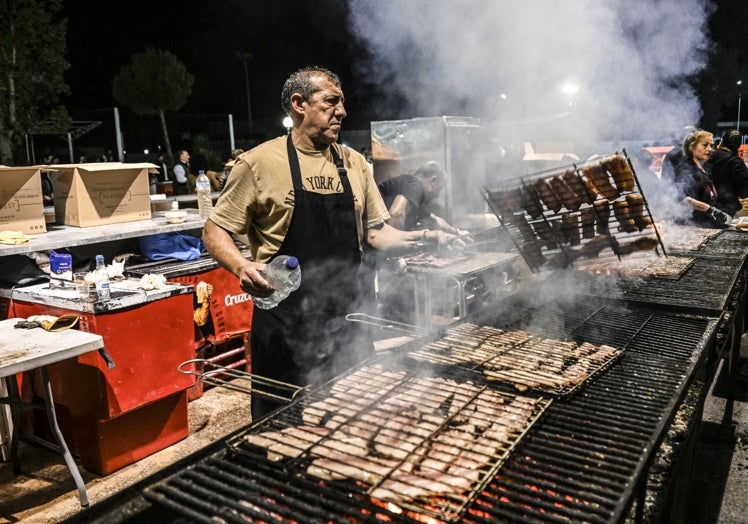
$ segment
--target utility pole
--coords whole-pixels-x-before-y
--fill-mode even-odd
[[[738,96],[738,106],[737,123],[736,128],[739,132],[740,130],[741,107],[742,95],[742,80],[738,80],[737,82],[739,98]]]
[[[236,55],[239,60],[243,63],[245,75],[245,83],[247,104],[248,124],[250,133],[253,127],[252,122],[251,102],[249,81],[249,77],[248,68],[249,64],[253,58],[252,54],[248,52],[244,51],[236,51]]]

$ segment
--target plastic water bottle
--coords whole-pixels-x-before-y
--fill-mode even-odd
[[[205,174],[204,170],[200,170],[196,182],[196,190],[199,214],[202,219],[208,219],[211,213],[213,208],[212,198],[211,196],[212,190],[210,181]]]
[[[94,271],[94,282],[98,301],[103,302],[109,301],[111,297],[109,276],[106,267],[103,255],[98,255],[95,257],[96,265]]]
[[[260,309],[269,309],[276,306],[293,292],[299,288],[301,281],[301,269],[297,258],[292,256],[280,255],[272,260],[266,267],[263,273],[264,278],[272,285],[275,290],[273,294],[265,298],[253,297],[254,302]]]

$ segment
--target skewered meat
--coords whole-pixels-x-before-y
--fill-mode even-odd
[[[636,251],[643,251],[655,249],[659,246],[659,242],[656,237],[649,236],[641,237],[631,241],[619,244],[618,255],[626,255]]]
[[[522,192],[520,188],[513,188],[509,189],[492,189],[487,191],[487,195],[490,203],[498,210],[502,217],[509,215],[520,209],[522,202]]]
[[[529,183],[536,191],[539,197],[546,207],[556,213],[558,213],[563,206],[562,202],[550,184],[545,179],[539,179]]]
[[[582,237],[586,239],[594,238],[595,232],[596,212],[594,207],[585,207],[580,210],[580,218],[582,233]]]
[[[613,206],[614,214],[619,223],[619,229],[624,232],[629,233],[638,231],[638,227],[630,215],[628,203],[625,201],[614,201]]]
[[[621,155],[615,155],[603,161],[602,165],[612,176],[616,186],[622,192],[626,192],[633,191],[635,187],[635,180],[633,172],[626,158]]]
[[[617,248],[617,242],[614,236],[610,235],[598,235],[583,245],[580,251],[585,258],[594,258],[598,256],[601,251],[607,247],[611,247],[615,252]]]
[[[581,244],[579,218],[580,220],[580,214],[576,212],[572,212],[565,215],[563,218],[568,239],[571,246],[577,246]]]
[[[512,215],[510,223],[515,225],[518,229],[525,243],[530,243],[538,240],[532,228],[523,214]]]
[[[611,184],[609,174],[598,164],[584,167],[582,171],[587,180],[594,186],[596,192],[608,200],[613,200],[619,196],[619,190]]]
[[[610,204],[608,200],[599,200],[594,203],[594,208],[596,212],[596,230],[598,235],[607,235],[609,232]]]
[[[564,181],[581,200],[582,202],[591,204],[596,199],[596,194],[594,191],[590,191],[582,178],[574,171],[568,169],[562,176]]]
[[[561,269],[566,268],[573,263],[573,262],[581,253],[577,250],[565,249],[557,253],[550,258],[547,263],[550,267],[555,268],[559,268]]]
[[[523,206],[529,215],[534,219],[540,218],[543,213],[543,206],[535,188],[530,185],[523,185],[522,200]]]
[[[629,214],[634,221],[639,231],[641,231],[652,224],[652,220],[644,214],[644,200],[642,195],[638,194],[630,194],[625,197],[629,207]]]
[[[553,218],[549,220],[553,233],[556,239],[562,244],[569,244],[569,236],[564,218],[567,212],[565,211],[557,218]]]
[[[558,247],[554,234],[550,226],[543,219],[542,221],[538,221],[532,224],[533,228],[542,242],[545,247],[549,249],[553,249]]]
[[[577,211],[582,203],[582,199],[563,179],[560,175],[550,178],[549,182],[552,188],[558,196],[565,207],[571,211]]]
[[[542,253],[542,242],[538,241],[529,242],[520,248],[524,258],[530,268],[537,269],[541,267],[545,262],[545,258]]]

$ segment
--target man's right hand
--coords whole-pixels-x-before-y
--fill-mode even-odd
[[[275,290],[264,277],[263,274],[266,264],[259,263],[251,261],[247,261],[239,276],[240,280],[240,285],[243,290],[251,295],[263,298],[269,297]]]

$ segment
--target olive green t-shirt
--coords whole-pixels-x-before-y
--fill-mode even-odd
[[[247,234],[250,242],[250,250],[254,260],[265,263],[278,251],[289,228],[294,208],[294,194],[286,146],[286,136],[266,142],[241,155],[236,161],[211,216],[211,220],[223,228],[235,234]],[[390,218],[374,180],[371,169],[362,155],[347,147],[334,144],[343,161],[353,191],[359,246],[363,245],[363,216],[367,217],[366,227],[378,226]],[[306,190],[323,194],[342,193],[343,189],[330,151],[309,151],[297,148],[303,186]]]

